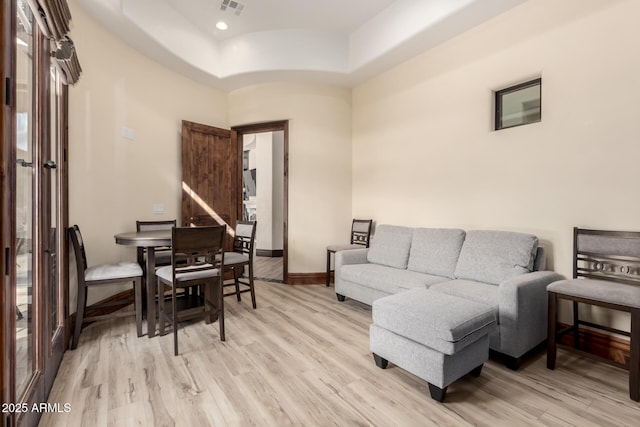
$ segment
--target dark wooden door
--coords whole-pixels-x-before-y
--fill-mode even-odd
[[[182,121],[182,226],[192,224],[197,226],[223,224],[235,229],[236,223],[241,218],[242,198],[242,184],[239,165],[240,165],[241,153],[237,140],[237,132],[191,122]]]

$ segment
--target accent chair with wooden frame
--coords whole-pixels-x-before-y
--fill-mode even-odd
[[[331,254],[334,254],[339,251],[367,248],[369,247],[373,220],[371,219],[353,219],[352,222],[350,244],[336,244],[327,246],[326,261],[326,287],[330,286],[330,276],[332,271],[331,268]]]
[[[561,336],[569,332],[573,334],[573,347],[562,347],[629,369],[629,395],[632,400],[640,402],[640,232],[609,231],[574,228],[574,254],[573,279],[553,282],[547,288],[549,305],[547,363],[548,369],[555,369],[558,340]],[[585,352],[580,349],[579,332],[580,325],[630,337],[630,357],[629,364],[619,364]],[[580,303],[603,307],[610,309],[631,313],[631,327],[629,332],[579,319],[578,307]],[[558,301],[562,299],[571,301],[573,308],[573,324],[558,331]]]
[[[222,272],[224,268],[224,247],[226,232],[226,225],[219,226],[187,227],[173,227],[172,232],[172,265],[158,268],[156,272],[159,299],[159,326],[160,336],[165,334],[165,320],[172,322],[174,339],[174,354],[178,356],[178,322],[196,318],[204,318],[207,324],[214,321],[216,315],[218,316],[220,340],[225,341]],[[202,286],[204,296],[202,304],[195,307],[191,307],[178,311],[176,288],[187,289]],[[170,315],[165,312],[165,302],[163,297],[166,285],[171,288],[171,303],[172,309]]]
[[[232,252],[225,252],[225,270],[233,270],[233,283],[224,283],[224,287],[234,286],[236,290],[224,294],[225,297],[228,296],[236,295],[237,301],[241,302],[241,293],[250,292],[252,301],[253,308],[257,309],[254,284],[254,273],[253,269],[254,247],[257,221],[238,221],[236,226]],[[245,266],[248,266],[248,281],[241,280]],[[241,286],[246,287],[241,290]]]
[[[78,224],[68,229],[76,260],[78,286],[76,319],[74,332],[70,349],[76,349],[83,323],[87,321],[102,320],[108,318],[135,315],[136,319],[137,337],[142,336],[142,281],[143,271],[139,264],[131,262],[121,262],[114,264],[103,264],[87,267],[87,259],[82,236]],[[109,314],[85,317],[88,287],[93,286],[109,285],[133,281],[133,299],[128,302],[134,304],[134,309],[130,311],[119,311]],[[117,306],[126,306],[127,302],[119,300],[114,302],[106,303],[92,306],[96,309]]]

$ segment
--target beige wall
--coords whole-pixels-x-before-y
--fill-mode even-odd
[[[289,248],[289,273],[323,272],[327,244],[347,241],[349,235],[351,214],[351,90],[329,86],[297,83],[273,83],[253,86],[234,91],[229,94],[229,122],[231,126],[268,121],[289,120]]]
[[[640,28],[637,24],[640,2],[601,0],[532,0],[356,88],[353,99],[353,216],[371,216],[379,223],[482,229],[503,229],[535,233],[550,250],[549,265],[562,274],[571,276],[572,226],[640,231],[640,200],[637,196],[640,173],[636,160],[640,157],[640,54]],[[493,90],[542,76],[542,123],[492,132]]]
[[[155,63],[104,31],[102,27],[71,2],[73,18],[72,34],[83,69],[82,77],[77,85],[70,90],[69,163],[70,223],[79,225],[84,236],[90,264],[121,260],[135,260],[135,252],[133,248],[116,245],[113,236],[117,233],[134,229],[136,219],[180,219],[180,187],[181,165],[180,144],[181,119],[227,128],[227,107],[226,94],[183,77]],[[122,137],[123,126],[134,130],[135,140],[129,140]],[[153,204],[164,204],[165,214],[153,215]],[[106,294],[115,293],[113,289],[101,293],[92,292],[89,299],[95,301]],[[75,311],[75,286],[71,285],[71,312]]]

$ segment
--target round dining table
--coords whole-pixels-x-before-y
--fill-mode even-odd
[[[147,330],[149,338],[154,337],[156,333],[156,307],[155,300],[156,296],[155,275],[155,248],[162,247],[171,246],[172,236],[172,231],[168,229],[166,230],[158,230],[136,231],[121,233],[114,236],[116,243],[122,245],[141,247],[146,248],[146,273],[144,285],[146,289],[146,304],[143,303],[143,309],[146,305]]]

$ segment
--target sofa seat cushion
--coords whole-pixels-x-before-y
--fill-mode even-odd
[[[433,291],[454,296],[481,303],[493,310],[498,320],[499,314],[500,287],[495,285],[467,280],[457,279],[436,284],[429,288]]]
[[[493,310],[485,305],[461,298],[424,289],[414,289],[408,291],[378,299],[373,303],[372,314],[373,324],[431,348],[445,354],[454,354],[474,342],[493,331],[496,322]]]
[[[370,246],[367,256],[367,261],[371,263],[383,265],[400,269],[406,269],[408,262],[411,244],[413,229],[408,227],[388,225],[382,224],[377,227],[375,235],[372,240]]]
[[[358,283],[358,284],[389,293],[396,293],[403,290],[416,288],[417,287],[424,288],[429,285],[448,279],[445,278],[427,275],[407,270],[398,269],[375,264],[355,264],[353,265],[345,265],[341,268],[340,272],[342,280]]]
[[[506,280],[532,271],[539,241],[535,235],[505,231],[474,230],[467,232],[461,251],[455,271],[455,278],[464,279],[495,284],[499,284]]]
[[[454,273],[458,259],[465,237],[465,231],[460,229],[416,228],[413,233],[410,254],[407,268],[414,271],[452,278],[454,278]]]

